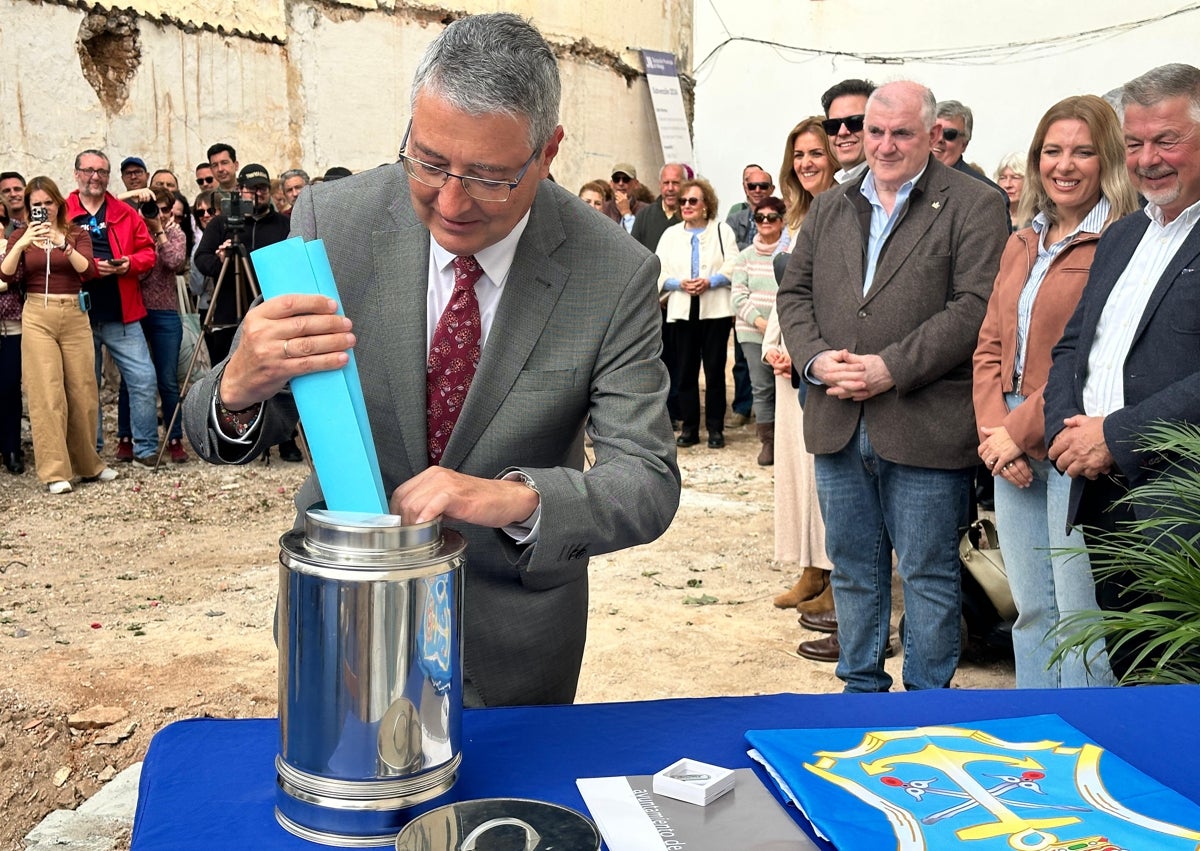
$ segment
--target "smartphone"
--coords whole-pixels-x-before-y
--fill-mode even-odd
[[[91,305],[91,296],[89,291],[80,291],[79,296],[79,304],[81,312],[89,312]]]
[[[49,212],[47,208],[40,206],[35,206],[31,208],[30,219],[30,226],[47,222],[49,218]]]

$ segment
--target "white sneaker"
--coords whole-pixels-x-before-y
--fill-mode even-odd
[[[88,480],[91,481],[95,481],[103,483],[111,482],[120,476],[119,472],[115,469],[106,467],[96,476]]]
[[[52,494],[63,494],[71,492],[73,489],[69,481],[61,480],[48,483],[48,491]]]

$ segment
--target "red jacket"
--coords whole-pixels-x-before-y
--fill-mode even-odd
[[[118,279],[123,322],[127,324],[139,320],[148,314],[142,298],[139,277],[154,267],[156,256],[154,243],[143,220],[136,210],[106,191],[106,231],[114,259],[128,256],[130,263],[128,271]],[[79,200],[79,193],[76,189],[67,198],[67,218],[73,220],[77,217],[90,215]]]

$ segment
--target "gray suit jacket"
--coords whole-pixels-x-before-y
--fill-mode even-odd
[[[541,494],[541,522],[538,543],[520,548],[503,531],[453,523],[468,541],[464,621],[464,672],[487,705],[570,702],[574,697],[586,634],[588,557],[654,540],[666,529],[678,506],[680,480],[665,402],[668,380],[662,361],[657,287],[658,259],[551,181],[541,182],[470,391],[441,465],[473,476],[496,477],[509,467],[521,468],[535,480]],[[301,198],[292,215],[293,235],[323,238],[347,316],[355,323],[356,356],[387,493],[426,468],[426,308],[430,235],[412,209],[406,175],[399,165],[391,165],[315,187]],[[214,380],[211,374],[188,395],[184,422],[198,451],[207,458],[230,457],[206,418]],[[289,396],[269,402],[258,450],[285,436],[296,415]],[[320,499],[318,484],[311,476],[295,499],[299,512]],[[595,463],[583,472],[583,430],[586,423],[594,441]]]
[[[821,351],[846,349],[857,354],[879,354],[889,369],[896,387],[864,402],[835,399],[812,387],[806,397],[804,423],[806,447],[815,454],[833,454],[847,446],[863,416],[873,448],[884,459],[907,465],[943,469],[965,468],[978,463],[972,396],[972,355],[1008,232],[1002,199],[985,184],[941,165],[931,156],[882,252],[870,290],[863,296],[871,206],[859,190],[865,176],[819,194],[800,230],[776,300],[785,343],[799,370]]]

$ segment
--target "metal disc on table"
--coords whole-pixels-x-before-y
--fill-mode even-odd
[[[423,814],[408,824],[397,836],[395,847],[398,851],[600,851],[600,834],[592,821],[574,810],[552,803],[512,798],[492,798],[465,801],[441,807]]]

